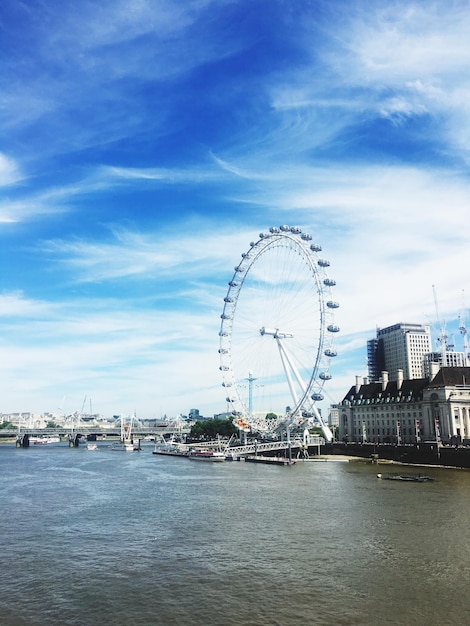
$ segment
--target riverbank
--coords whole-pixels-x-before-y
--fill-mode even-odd
[[[333,443],[322,446],[319,457],[337,457],[360,458],[378,463],[397,463],[405,465],[413,465],[432,466],[470,469],[470,448],[464,447],[455,447],[440,445],[434,442],[415,445],[406,445],[400,446],[385,444]]]

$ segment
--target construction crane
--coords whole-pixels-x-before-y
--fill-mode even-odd
[[[464,290],[462,290],[462,305],[461,310],[459,314],[459,330],[462,337],[463,342],[464,360],[464,365],[468,367],[470,358],[469,351],[469,347],[468,343],[467,330],[465,324],[465,305]]]
[[[441,367],[445,367],[447,363],[446,355],[448,338],[446,330],[446,324],[445,320],[440,321],[438,302],[435,286],[432,284],[437,320],[439,327],[439,335],[438,342],[440,346],[441,354]]]

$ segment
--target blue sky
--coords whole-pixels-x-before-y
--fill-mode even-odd
[[[195,407],[207,416],[226,410],[218,357],[220,314],[233,267],[258,233],[281,224],[298,225],[322,245],[335,279],[341,332],[326,401],[339,401],[358,375],[366,375],[366,342],[377,328],[400,322],[429,323],[436,339],[438,327],[433,284],[440,314],[461,350],[458,315],[467,316],[469,281],[470,14],[467,1],[397,2],[310,0],[81,1],[3,0],[0,9],[0,208],[1,284],[0,289],[1,411],[79,411],[83,403],[106,416],[135,411],[143,418],[184,413]]]

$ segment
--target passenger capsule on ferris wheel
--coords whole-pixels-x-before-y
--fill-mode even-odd
[[[333,309],[339,308],[339,303],[335,301],[327,301],[327,303],[326,303],[328,308]]]

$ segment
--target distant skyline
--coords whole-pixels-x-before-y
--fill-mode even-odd
[[[194,407],[206,416],[226,410],[218,357],[220,316],[233,268],[258,234],[280,224],[297,225],[321,244],[336,283],[335,296],[341,306],[335,319],[341,328],[322,411],[342,399],[357,375],[367,376],[366,342],[381,328],[400,322],[430,324],[434,342],[444,321],[460,352],[459,314],[469,323],[470,89],[470,15],[467,2],[321,0],[286,2],[279,0],[86,1],[74,3],[5,0],[0,7],[1,50],[0,185],[1,284],[0,288],[1,412],[80,412],[85,397],[102,416],[136,413],[142,419],[187,413]]]

